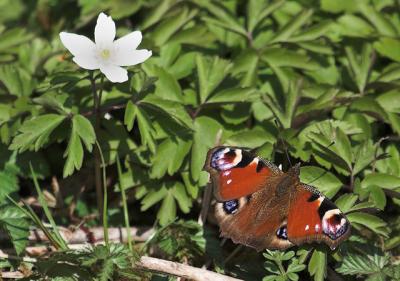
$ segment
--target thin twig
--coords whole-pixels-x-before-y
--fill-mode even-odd
[[[73,231],[67,228],[59,227],[58,230],[60,234],[68,244],[96,243],[104,240],[104,232],[103,227],[97,227],[89,228],[81,227]],[[146,241],[155,233],[155,229],[150,227],[130,227],[130,234],[133,240],[138,242],[142,242]],[[127,232],[125,227],[114,227],[108,229],[109,239],[110,241],[119,242],[127,242]],[[38,229],[33,229],[35,230],[30,230],[30,235],[29,233],[28,239],[31,243],[44,242],[49,242],[49,241],[44,232]],[[0,241],[8,241],[9,237],[4,233],[0,233]]]

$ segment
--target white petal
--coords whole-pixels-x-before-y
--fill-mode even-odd
[[[100,66],[100,71],[106,76],[108,80],[115,83],[119,83],[127,81],[128,79],[127,71],[125,69],[118,66],[107,64],[109,65],[104,65]]]
[[[75,56],[82,55],[86,55],[93,54],[94,52],[95,44],[88,38],[84,36],[71,33],[64,32],[60,32],[60,37],[61,41],[66,48]]]
[[[100,13],[98,17],[96,26],[95,27],[95,40],[96,44],[111,44],[115,38],[116,30],[115,24],[111,17],[104,14],[105,13]]]
[[[114,46],[119,50],[134,50],[138,47],[142,40],[142,35],[140,31],[134,31],[118,39],[114,42]]]
[[[73,61],[81,67],[85,69],[92,70],[101,68],[100,67],[100,65],[98,61],[94,56],[95,55],[84,55],[86,56],[78,55],[80,56],[75,56],[73,59]]]
[[[134,50],[118,51],[115,56],[113,60],[113,63],[120,66],[126,66],[135,65],[143,62],[148,59],[152,55],[152,51],[150,51],[145,49],[141,49],[143,50]]]

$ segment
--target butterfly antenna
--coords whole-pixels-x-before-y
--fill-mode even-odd
[[[277,119],[274,119],[275,124],[278,131],[278,137],[281,142],[283,146],[284,151],[287,158],[288,162],[291,168],[293,166],[290,159],[288,151],[288,148],[285,141],[283,140],[282,136],[282,132],[281,127],[278,122]]]

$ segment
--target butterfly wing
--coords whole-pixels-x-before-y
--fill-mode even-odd
[[[281,197],[274,197],[274,192],[268,189],[263,189],[249,196],[222,202],[216,203],[216,217],[221,230],[221,235],[228,238],[231,238],[233,242],[243,244],[254,248],[258,251],[265,249],[285,249],[293,245],[287,238],[287,235],[282,231],[286,224],[287,212],[287,205],[285,205],[285,201],[289,200],[289,194],[282,195]]]
[[[287,234],[290,241],[294,244],[299,245],[304,243],[317,242],[323,242],[328,245],[331,249],[335,249],[340,242],[347,238],[350,234],[350,223],[336,205],[323,195],[317,191],[314,187],[300,183],[291,197],[290,207],[288,213]]]
[[[216,206],[216,216],[223,236],[230,238],[236,243],[240,243],[254,248],[259,251],[265,249],[285,249],[293,245],[298,245],[309,242],[324,242],[333,249],[350,234],[350,224],[341,211],[328,199],[311,186],[300,183],[299,178],[299,165],[294,166],[286,173],[281,172],[276,166],[271,163],[253,155],[249,152],[239,148],[231,147],[217,147],[209,151],[205,167],[210,174],[215,196],[219,202]]]
[[[275,178],[280,176],[283,174],[280,169],[270,162],[264,160],[243,149],[234,147],[227,147],[221,146],[210,150],[208,153],[204,169],[209,172],[214,190],[214,195],[218,201],[226,201],[240,198],[254,193],[264,188],[267,183]]]
[[[259,158],[240,148],[218,147],[209,152],[206,164],[206,170],[210,172],[216,196],[219,201],[216,205],[216,217],[221,230],[221,235],[230,238],[236,243],[240,243],[254,248],[259,251],[266,248],[273,249],[285,249],[293,245],[288,239],[286,233],[286,225],[287,213],[290,200],[290,188],[298,183],[298,175],[294,172],[283,173],[273,164]]]

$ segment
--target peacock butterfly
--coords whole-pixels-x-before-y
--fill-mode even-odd
[[[214,190],[214,195],[217,200],[215,212],[221,231],[222,236],[230,238],[236,243],[240,243],[254,248],[258,251],[265,249],[285,249],[291,246],[314,242],[323,242],[333,249],[350,235],[350,224],[342,212],[327,198],[313,187],[300,182],[299,176],[300,166],[296,165],[289,169],[286,173],[282,171],[272,163],[254,155],[250,152],[241,148],[220,146],[212,149],[208,152],[207,158],[204,168],[209,173]]]

